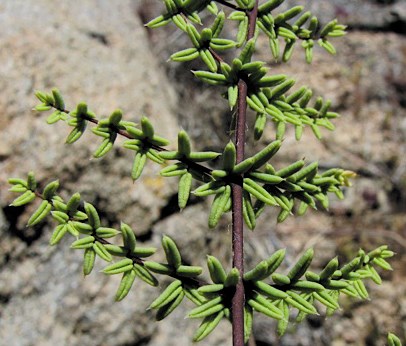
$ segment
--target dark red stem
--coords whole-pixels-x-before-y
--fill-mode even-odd
[[[232,183],[232,239],[233,261],[233,266],[239,270],[241,277],[244,275],[244,264],[243,211],[243,187],[239,184]],[[238,83],[238,104],[235,134],[235,143],[237,154],[236,162],[239,163],[244,160],[245,136],[247,105],[246,99],[248,90],[246,82],[241,78]],[[235,293],[232,299],[232,324],[233,346],[244,346],[244,316],[245,294],[242,278],[237,285]],[[247,36],[247,40],[251,39],[254,35],[258,10],[258,0],[256,0],[256,4],[252,10],[248,12],[249,20],[249,28]]]
[[[232,9],[237,10],[242,10],[239,7],[234,4],[228,2],[224,0],[215,0],[215,2],[216,2]]]

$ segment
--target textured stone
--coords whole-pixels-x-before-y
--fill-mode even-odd
[[[108,116],[115,108],[122,107],[126,120],[139,121],[142,114],[148,114],[156,127],[157,132],[172,140],[176,138],[177,126],[172,112],[177,98],[158,62],[149,50],[145,32],[135,13],[134,3],[130,1],[115,3],[108,1],[72,1],[68,3],[49,1],[14,1],[3,1],[0,5],[0,20],[2,27],[0,38],[0,87],[8,93],[1,92],[0,171],[1,204],[6,212],[6,219],[0,221],[1,229],[0,246],[2,255],[0,288],[1,304],[0,341],[9,345],[119,345],[148,339],[157,326],[150,322],[151,314],[144,311],[157,292],[138,282],[134,284],[140,287],[132,291],[125,302],[114,303],[114,294],[118,284],[118,278],[110,278],[96,272],[84,281],[81,271],[81,252],[69,250],[69,240],[52,249],[48,244],[51,230],[47,223],[31,229],[24,229],[28,216],[33,207],[13,209],[4,207],[12,201],[13,195],[5,192],[7,188],[6,179],[11,176],[23,177],[32,169],[42,185],[58,176],[65,197],[78,190],[86,200],[95,204],[107,225],[117,226],[121,219],[132,225],[138,234],[147,232],[173,192],[173,184],[162,183],[157,165],[147,165],[144,177],[133,184],[130,177],[133,153],[120,148],[114,149],[106,158],[99,160],[91,159],[91,154],[100,140],[90,133],[73,146],[64,145],[64,137],[69,133],[65,124],[45,125],[46,118],[30,111],[37,102],[33,96],[34,89],[47,90],[57,85],[65,96],[68,109],[72,109],[76,103],[85,100],[100,117]]]

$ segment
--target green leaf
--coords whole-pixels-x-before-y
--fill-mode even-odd
[[[267,273],[268,266],[266,260],[263,260],[252,269],[244,274],[244,280],[247,281],[256,281],[261,280],[267,277],[266,275]]]
[[[314,292],[313,294],[314,298],[320,302],[327,307],[331,309],[335,310],[339,309],[339,306],[337,298],[335,298],[332,296],[326,291],[321,291],[323,292]]]
[[[224,285],[222,284],[209,284],[211,285],[206,285],[199,287],[197,291],[201,294],[210,294],[219,292],[223,290],[224,289]]]
[[[143,134],[146,137],[144,138],[152,139],[154,136],[154,129],[152,124],[148,118],[144,116],[141,119],[141,126]]]
[[[223,161],[223,168],[225,171],[232,172],[234,168],[236,160],[236,149],[234,143],[230,141],[226,146],[223,153],[222,157]]]
[[[221,194],[224,190],[225,192],[226,187],[222,181],[212,181],[210,182],[200,186],[192,192],[194,195],[202,197],[207,196],[213,194]]]
[[[66,214],[66,213],[59,211],[52,211],[51,214],[52,216],[58,223],[63,224],[67,223],[69,220],[69,215]]]
[[[359,257],[357,257],[342,267],[340,270],[343,278],[347,278],[350,273],[356,270],[362,265]]]
[[[200,57],[212,73],[213,73],[217,72],[218,68],[216,61],[213,56],[209,49],[203,49],[199,51],[200,55]]]
[[[276,288],[261,281],[254,281],[254,286],[258,289],[260,293],[269,297],[273,299],[286,299],[289,295],[285,292]]]
[[[289,313],[290,313],[288,304],[283,300],[281,300],[278,305],[279,308],[283,313],[284,318],[278,321],[277,330],[278,335],[281,336],[285,334],[288,325],[289,317]]]
[[[255,46],[256,40],[255,38],[252,38],[246,43],[239,56],[239,58],[243,64],[249,63],[251,60],[251,58],[255,50]]]
[[[28,221],[27,226],[31,227],[39,223],[40,222],[48,215],[52,208],[52,204],[48,201],[47,200],[43,200],[40,205],[34,213],[33,213]]]
[[[180,209],[184,209],[186,206],[187,202],[189,198],[192,182],[192,174],[188,172],[184,174],[180,177],[179,183],[178,200],[178,204]]]
[[[330,261],[329,262],[320,273],[320,280],[323,281],[330,278],[338,268],[339,262],[337,256]]]
[[[133,266],[133,262],[130,258],[125,258],[104,268],[102,272],[108,275],[112,275],[120,273],[123,273],[132,270]]]
[[[392,333],[388,333],[388,346],[402,346],[402,344],[400,340],[396,335]]]
[[[220,193],[216,194],[216,195],[212,204],[209,216],[209,228],[214,228],[217,224],[221,217],[224,212],[226,206],[230,199],[231,195],[231,187],[227,184],[224,191]]]
[[[226,77],[222,74],[205,71],[192,71],[192,72],[196,77],[209,84],[216,85],[224,85],[228,82],[227,81]]]
[[[318,42],[319,46],[323,48],[329,53],[333,55],[337,54],[336,53],[336,50],[332,43],[328,41],[325,39],[319,39]]]
[[[68,228],[66,224],[62,224],[64,225],[58,225],[53,232],[50,241],[50,245],[54,245],[58,243],[66,233],[68,230]]]
[[[318,314],[316,308],[297,293],[290,291],[286,292],[288,293],[290,297],[286,298],[285,301],[289,304],[298,309],[298,310],[308,314]]]
[[[171,22],[171,18],[166,15],[161,15],[153,19],[146,24],[144,25],[150,28],[157,28],[165,25]]]
[[[93,244],[93,248],[95,252],[99,257],[108,262],[110,262],[112,261],[112,257],[110,253],[108,251],[103,245],[103,244],[98,241],[95,241]]]
[[[302,280],[300,280],[292,284],[291,282],[291,285],[292,289],[302,292],[320,292],[324,291],[324,289],[323,285],[320,284],[315,282]]]
[[[78,239],[71,244],[71,248],[76,249],[82,249],[93,248],[95,240],[96,239],[92,236],[89,236]]]
[[[179,295],[182,290],[182,282],[179,280],[175,280],[157,297],[151,304],[149,308],[153,309],[162,307],[162,306],[166,305],[173,300]]]
[[[300,279],[304,274],[310,265],[312,261],[314,255],[314,251],[312,247],[305,252],[289,272],[287,277],[289,277],[291,282],[294,282]]]
[[[363,299],[369,299],[369,295],[367,290],[362,280],[357,280],[353,281],[353,286],[356,290],[359,296]]]
[[[126,224],[122,222],[120,227],[123,239],[124,245],[125,248],[132,252],[134,252],[136,248],[136,239],[135,234],[129,225]]]
[[[236,106],[238,97],[238,86],[234,85],[228,87],[227,96],[230,108],[231,109],[232,109]]]
[[[176,270],[176,274],[183,277],[194,277],[199,276],[202,272],[203,271],[201,267],[197,266],[192,266],[180,265]]]
[[[287,177],[291,176],[302,169],[305,164],[304,160],[299,160],[288,166],[282,169],[278,170],[275,174],[283,178],[287,178]]]
[[[90,274],[93,269],[96,255],[95,250],[94,252],[93,248],[86,248],[84,252],[83,271],[83,273],[85,276]]]
[[[389,270],[391,271],[394,269],[391,266],[385,259],[381,258],[374,258],[372,261],[372,262],[380,267],[385,270]]]
[[[217,284],[224,284],[225,281],[227,277],[226,273],[222,265],[218,259],[216,257],[212,256],[207,256],[207,264],[212,281]]]
[[[163,236],[162,241],[162,246],[165,252],[166,257],[169,265],[176,269],[180,266],[182,262],[180,253],[176,244],[171,238],[167,236]]]
[[[186,297],[196,305],[200,305],[206,301],[206,300],[196,289],[185,286],[184,291]]]
[[[16,185],[20,186],[25,187],[25,190],[27,190],[28,186],[26,181],[24,179],[16,178],[9,178],[8,181],[8,183],[12,185]]]
[[[224,315],[224,311],[220,311],[218,314],[214,314],[205,318],[199,327],[194,335],[193,339],[194,343],[200,341],[209,335],[217,326],[220,322]]]
[[[17,207],[20,206],[27,204],[31,202],[35,199],[36,196],[35,193],[29,190],[25,192],[20,196],[18,197],[9,205]]]
[[[263,149],[253,156],[251,157],[253,158],[255,163],[252,167],[252,169],[257,169],[261,167],[265,164],[277,153],[281,146],[282,142],[278,140],[272,142]]]
[[[55,195],[56,191],[59,187],[59,180],[55,180],[45,186],[45,187],[42,194],[44,199],[47,200],[51,200]]]
[[[252,203],[250,195],[245,191],[243,191],[243,216],[244,220],[247,225],[251,230],[255,229],[256,223],[256,217],[254,209]]]
[[[259,200],[267,204],[272,206],[277,205],[277,203],[273,196],[266,190],[261,186],[258,184],[253,180],[249,178],[244,178],[243,187],[245,191],[246,191],[255,197]]]
[[[285,285],[289,285],[291,282],[290,278],[286,275],[281,274],[277,273],[275,273],[271,275],[272,279],[275,283],[275,284],[283,286]]]
[[[135,256],[143,258],[144,257],[149,257],[154,254],[157,250],[156,248],[152,247],[139,247],[135,248],[134,252],[133,252]]]
[[[115,138],[118,135],[114,133],[108,138],[105,138],[102,143],[94,153],[93,155],[95,158],[99,158],[107,154],[113,147]]]
[[[288,179],[291,182],[297,182],[302,180],[306,178],[306,179],[310,180],[316,175],[318,168],[318,162],[316,161],[301,169],[295,173],[289,176]]]
[[[68,213],[72,214],[76,212],[78,207],[79,207],[81,201],[81,197],[79,193],[74,193],[67,203],[66,207]]]
[[[191,152],[189,155],[188,159],[189,159],[194,162],[202,162],[206,161],[213,160],[221,155],[220,153],[214,152]]]
[[[286,253],[286,249],[281,249],[277,251],[274,254],[266,260],[268,267],[267,274],[266,278],[267,277],[272,274],[272,273],[278,269],[284,259]]]
[[[95,208],[92,204],[85,202],[84,204],[84,208],[87,215],[89,224],[94,228],[92,229],[98,229],[100,226],[100,219],[96,209]]]
[[[190,311],[188,315],[189,318],[201,318],[209,316],[217,313],[223,310],[225,306],[221,303],[222,301],[222,296],[218,296],[214,298],[195,308]]]
[[[178,137],[178,152],[182,155],[188,157],[191,152],[191,144],[190,139],[186,131],[183,130],[179,132]]]
[[[252,180],[265,184],[279,184],[285,180],[285,179],[279,176],[265,173],[257,172],[250,172],[248,176],[250,178],[252,178]]]
[[[183,163],[179,162],[178,163],[171,165],[168,166],[164,168],[160,171],[160,175],[166,177],[170,177],[183,175],[188,172],[187,169],[187,165]]]
[[[173,54],[170,57],[171,60],[179,62],[184,62],[193,60],[199,57],[199,51],[196,49],[198,48],[188,48]]]
[[[266,316],[270,317],[274,319],[280,320],[284,318],[283,313],[282,311],[264,297],[258,294],[254,294],[254,295],[253,299],[248,300],[248,304],[255,310],[266,315]]]
[[[181,289],[179,293],[176,298],[177,299],[173,299],[172,301],[165,305],[160,308],[159,309],[156,316],[156,320],[159,321],[163,319],[173,312],[177,306],[179,306],[181,302],[182,302],[185,295],[185,294]]]
[[[145,267],[154,272],[159,274],[170,275],[173,273],[173,268],[170,266],[169,265],[151,261],[145,261],[144,264]]]
[[[87,125],[86,121],[78,121],[77,124],[72,130],[67,137],[65,141],[67,144],[71,144],[75,142],[82,136],[86,129]]]
[[[130,290],[137,275],[135,270],[133,268],[132,270],[125,272],[122,277],[120,284],[115,297],[116,301],[120,301],[126,297]]]
[[[113,228],[101,227],[99,227],[96,231],[97,236],[101,237],[102,238],[110,238],[115,236],[120,233],[120,232]]]
[[[86,223],[84,223],[77,221],[69,221],[72,225],[79,233],[86,234],[90,234],[94,231],[93,230],[92,226]]]
[[[253,324],[253,311],[251,307],[249,305],[245,304],[244,309],[244,342],[246,345],[249,341],[251,335]]]
[[[152,286],[157,286],[158,284],[158,282],[156,278],[144,267],[138,264],[134,264],[134,269],[138,277],[139,277],[145,282]]]
[[[58,89],[54,88],[52,90],[52,95],[54,99],[54,106],[59,110],[64,110],[65,108],[65,104],[62,96]]]
[[[237,285],[240,279],[240,274],[237,268],[232,268],[230,272],[228,273],[226,278],[224,282],[224,286],[227,287],[233,287]]]

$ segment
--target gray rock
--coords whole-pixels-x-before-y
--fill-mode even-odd
[[[83,279],[81,272],[81,253],[69,250],[69,240],[52,249],[48,245],[51,229],[46,223],[32,229],[24,229],[31,207],[14,209],[4,207],[14,199],[12,193],[3,193],[7,188],[6,179],[12,176],[24,178],[29,170],[34,170],[41,185],[58,176],[65,197],[78,190],[86,200],[95,204],[102,214],[105,224],[115,226],[122,220],[132,225],[138,234],[147,232],[174,191],[173,183],[165,184],[159,176],[157,165],[148,165],[142,179],[133,184],[130,175],[134,153],[120,148],[115,149],[103,160],[90,159],[98,141],[90,133],[73,146],[64,145],[64,138],[69,131],[64,124],[45,125],[45,117],[29,111],[37,102],[33,96],[34,89],[47,90],[57,85],[65,96],[68,109],[72,109],[76,103],[85,100],[100,117],[107,117],[115,108],[122,107],[126,120],[139,121],[142,114],[148,114],[156,127],[157,132],[172,140],[176,138],[177,126],[172,112],[176,101],[176,96],[158,62],[148,48],[148,42],[143,28],[136,15],[133,1],[123,1],[118,4],[107,1],[66,2],[42,1],[5,1],[0,4],[0,20],[2,24],[0,62],[0,87],[8,92],[0,94],[1,120],[0,170],[1,204],[7,213],[6,220],[1,219],[0,249],[2,254],[0,287],[1,305],[0,340],[10,345],[112,345],[125,344],[150,338],[157,325],[149,322],[153,314],[144,311],[157,292],[138,281],[139,288],[131,293],[125,302],[114,304],[113,299],[119,282],[96,272],[92,278]]]

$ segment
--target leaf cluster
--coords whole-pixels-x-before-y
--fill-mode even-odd
[[[136,278],[152,286],[158,286],[157,274],[169,277],[173,280],[150,305],[151,309],[157,309],[156,319],[161,321],[176,309],[186,297],[196,305],[188,314],[188,318],[203,319],[194,336],[194,341],[200,341],[214,330],[223,318],[230,320],[231,298],[239,281],[243,279],[246,299],[245,308],[245,337],[247,342],[251,332],[254,312],[260,313],[278,321],[277,331],[281,336],[285,333],[292,311],[297,310],[296,322],[302,321],[308,314],[318,314],[323,305],[328,316],[340,308],[339,297],[345,295],[360,299],[370,299],[364,281],[370,279],[377,284],[381,284],[382,280],[376,269],[393,270],[387,260],[395,254],[385,245],[367,253],[361,249],[356,257],[349,262],[340,266],[338,259],[334,258],[318,273],[309,270],[314,256],[313,248],[308,249],[290,269],[286,274],[279,272],[285,256],[285,249],[278,250],[267,259],[260,261],[257,265],[242,276],[236,267],[227,272],[221,262],[214,256],[207,256],[207,266],[211,283],[198,278],[202,273],[202,267],[185,264],[174,240],[167,236],[162,237],[162,247],[167,261],[163,263],[147,259],[156,252],[155,248],[138,246],[134,230],[128,225],[122,222],[119,229],[102,226],[98,212],[92,204],[82,201],[79,193],[74,193],[69,200],[65,201],[57,195],[58,181],[50,182],[41,192],[37,191],[37,184],[34,176],[31,172],[26,180],[13,178],[8,180],[12,186],[11,191],[22,193],[11,205],[22,205],[30,203],[36,198],[41,200],[40,205],[30,218],[31,225],[43,221],[50,212],[56,224],[49,243],[55,246],[67,233],[74,237],[71,248],[83,250],[83,274],[88,275],[92,272],[96,258],[110,263],[103,269],[103,273],[110,275],[121,275],[121,280],[116,293],[116,300],[123,300],[130,291]],[[35,198],[22,201],[21,197],[29,190]],[[118,241],[111,242],[106,239],[121,237],[121,246]],[[42,211],[44,201],[50,206],[50,210]]]
[[[328,208],[330,194],[343,198],[343,188],[350,186],[355,173],[338,167],[320,172],[318,163],[299,160],[279,169],[274,168],[273,159],[281,148],[287,124],[294,126],[296,139],[300,141],[304,128],[309,127],[317,138],[321,138],[321,128],[335,130],[331,120],[340,116],[331,110],[331,102],[320,97],[313,99],[313,91],[304,85],[293,92],[294,79],[282,74],[272,74],[264,62],[254,60],[257,38],[262,34],[267,37],[273,58],[285,62],[289,60],[297,43],[301,42],[307,62],[311,64],[316,43],[331,54],[337,53],[330,39],[345,35],[345,27],[334,19],[323,26],[318,18],[297,5],[281,13],[278,8],[285,0],[266,0],[257,8],[254,0],[163,0],[165,12],[145,25],[151,29],[173,23],[189,38],[191,46],[171,55],[170,60],[183,63],[199,58],[207,70],[192,71],[195,77],[204,82],[221,88],[231,110],[236,110],[242,101],[255,113],[254,139],[260,140],[268,123],[273,123],[276,130],[275,140],[267,142],[264,148],[251,156],[237,161],[236,146],[231,140],[221,152],[193,151],[190,138],[185,130],[179,131],[176,145],[157,134],[149,117],[141,116],[139,123],[123,120],[123,113],[119,108],[100,120],[82,101],[72,110],[67,109],[62,95],[57,88],[48,93],[37,90],[36,96],[40,102],[34,109],[40,112],[52,111],[47,120],[48,125],[62,121],[72,128],[66,139],[66,144],[73,144],[81,138],[90,123],[94,125],[91,132],[102,140],[92,155],[96,158],[102,158],[111,151],[120,136],[126,138],[121,147],[135,152],[131,173],[132,180],[141,179],[147,162],[161,165],[160,175],[164,177],[178,177],[178,205],[180,209],[186,208],[191,194],[201,198],[213,196],[208,221],[209,228],[215,228],[224,214],[231,211],[233,205],[232,186],[239,185],[243,192],[243,219],[250,230],[255,229],[256,221],[267,206],[279,208],[278,223],[294,213],[302,215],[309,209]],[[151,260],[157,248],[139,246],[133,228],[122,222],[119,228],[103,227],[97,209],[75,192],[67,201],[57,194],[59,183],[56,179],[40,190],[32,171],[26,179],[10,178],[11,192],[21,193],[11,204],[19,207],[39,199],[37,208],[28,220],[28,226],[35,226],[50,214],[56,223],[49,244],[56,245],[68,234],[74,238],[70,247],[83,251],[83,274],[90,275],[97,259],[109,263],[102,271],[107,275],[122,275],[115,299],[119,301],[127,296],[137,278],[152,286],[158,286],[157,275],[164,275],[172,281],[150,305],[150,309],[155,309],[157,321],[165,318],[179,306],[185,297],[196,305],[186,317],[203,320],[194,335],[194,341],[200,341],[212,332],[223,319],[231,320],[231,303],[238,284],[243,283],[245,292],[244,321],[245,342],[250,338],[255,311],[278,321],[277,331],[281,336],[285,333],[293,311],[297,311],[295,321],[300,322],[309,315],[325,310],[328,316],[340,308],[340,295],[361,299],[369,299],[365,282],[368,278],[379,285],[382,281],[377,269],[393,270],[387,260],[395,254],[384,245],[368,253],[361,250],[354,259],[342,266],[335,257],[318,273],[309,270],[314,254],[313,249],[307,249],[286,274],[281,271],[286,250],[279,250],[244,274],[234,267],[227,271],[219,259],[207,255],[207,266],[211,282],[201,279],[202,267],[185,264],[175,241],[164,235],[161,243],[166,259],[163,263]],[[235,23],[235,38],[224,37],[226,23]],[[227,62],[220,54],[226,50],[236,50],[235,58]],[[204,27],[200,14],[205,11],[209,14],[210,26]],[[400,345],[400,340],[394,334],[388,334],[389,345]],[[241,94],[241,84],[248,92]]]
[[[133,122],[122,120],[122,112],[118,110],[113,111],[109,118],[98,120],[95,114],[87,111],[87,106],[81,102],[73,112],[63,110],[67,115],[66,122],[74,128],[68,136],[67,143],[72,143],[72,132],[76,136],[79,122],[84,129],[88,121],[97,125],[91,131],[104,139],[94,153],[94,157],[102,157],[112,149],[118,134],[126,137],[122,147],[136,152],[131,173],[133,180],[139,179],[148,160],[164,166],[159,174],[164,177],[179,177],[178,192],[178,204],[180,209],[186,208],[191,193],[199,197],[214,196],[208,219],[209,228],[215,228],[223,214],[231,211],[231,185],[236,182],[244,188],[244,220],[249,229],[254,229],[258,218],[266,206],[275,206],[281,208],[278,218],[279,223],[283,221],[294,212],[296,200],[298,204],[297,213],[302,216],[309,207],[317,210],[317,204],[328,210],[329,202],[329,193],[334,193],[338,198],[343,198],[342,187],[350,185],[349,179],[354,177],[355,173],[337,168],[319,173],[317,162],[308,164],[303,160],[299,160],[277,171],[270,162],[282,145],[282,141],[278,139],[270,143],[257,153],[236,165],[236,147],[231,141],[225,147],[223,153],[192,151],[192,143],[186,131],[182,130],[178,133],[177,150],[168,150],[163,147],[170,145],[170,141],[156,134],[152,122],[143,115],[139,125]],[[219,159],[220,156],[222,165],[219,169],[213,170],[201,164]],[[63,100],[59,90],[53,89],[52,94]],[[52,95],[37,91],[37,97],[42,94],[44,99]],[[56,108],[55,103],[50,103],[50,107]],[[294,101],[298,97],[293,97],[287,101]],[[169,161],[177,161],[170,165]],[[197,187],[192,189],[197,182]]]

